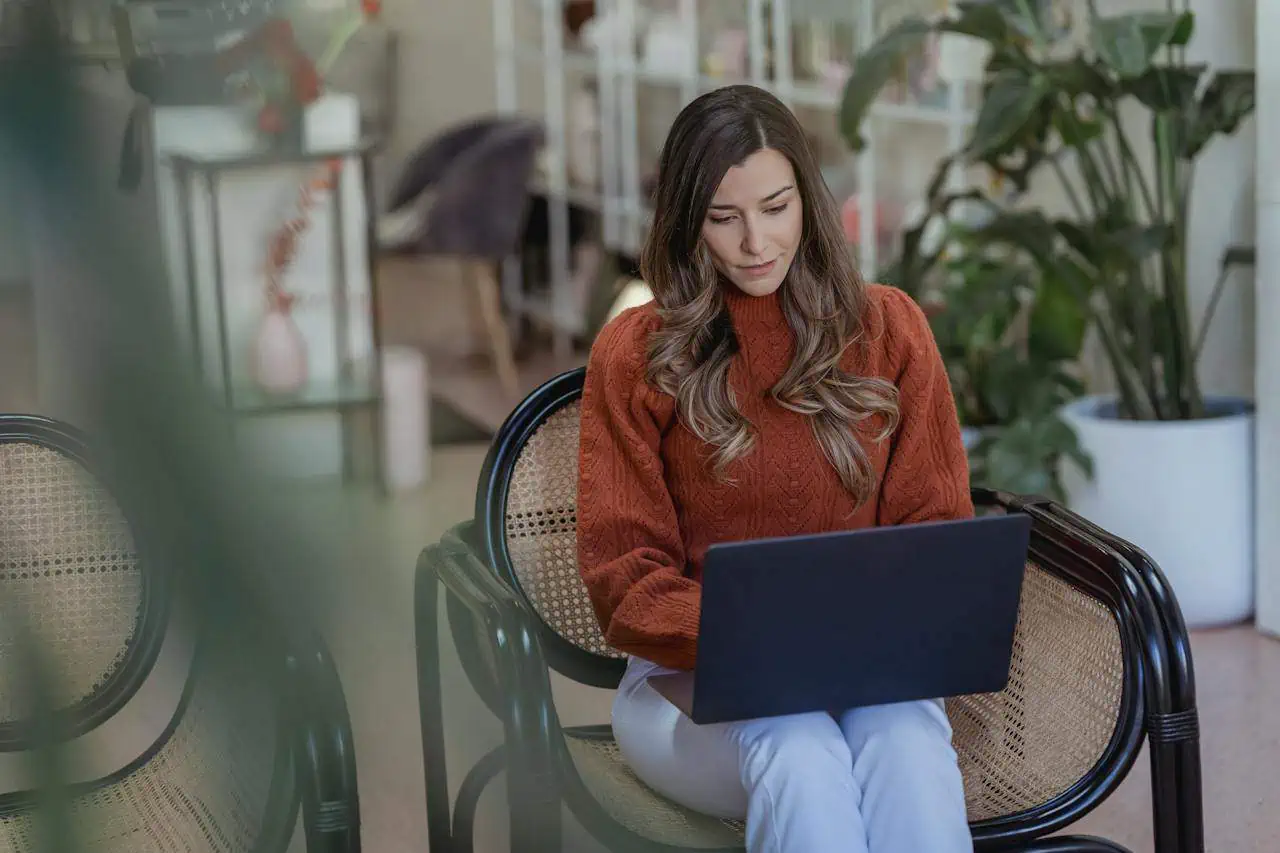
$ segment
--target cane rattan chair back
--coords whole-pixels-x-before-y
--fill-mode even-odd
[[[74,433],[40,420],[9,418],[0,429],[0,673],[11,673],[18,664],[17,649],[21,634],[41,650],[46,664],[56,675],[53,702],[67,724],[59,729],[75,736],[101,723],[128,701],[155,659],[165,620],[164,598],[157,594],[160,566],[145,567],[138,554],[132,528],[122,509],[89,465],[82,441]],[[27,717],[17,679],[0,677],[0,750],[24,748],[20,734]]]
[[[1032,816],[1054,813],[1099,796],[1098,779],[1125,773],[1135,757],[1141,728],[1140,664],[1116,601],[1088,592],[1041,565],[1034,550],[1026,569],[1009,683],[1001,693],[951,699],[947,705],[966,786],[968,813],[978,838],[984,826],[995,834]],[[550,382],[525,401],[508,420],[490,452],[477,500],[477,539],[482,558],[520,594],[541,622],[541,639],[548,664],[574,680],[604,687],[616,686],[625,663],[605,642],[578,572],[575,534],[579,407],[583,371],[574,371]],[[656,795],[629,772],[608,733],[567,732],[569,753],[593,798],[614,820],[646,839],[691,848],[731,846],[741,827],[696,815]]]
[[[221,588],[201,587],[209,597],[181,625],[171,624],[169,599],[178,589],[171,542],[157,547],[161,526],[140,527],[136,519],[154,514],[145,510],[133,512],[116,500],[122,479],[108,474],[75,429],[40,417],[0,415],[0,642],[0,748],[26,752],[38,745],[33,733],[55,732],[66,741],[91,732],[131,702],[155,671],[173,666],[156,667],[161,647],[174,641],[174,660],[190,655],[175,709],[142,754],[105,778],[71,783],[65,819],[76,849],[122,853],[283,853],[294,834],[302,807],[309,850],[355,853],[360,847],[348,718],[336,673],[318,637],[290,638],[253,602]],[[0,790],[0,853],[32,853],[43,848],[39,792]],[[167,688],[149,694],[146,707],[124,724],[131,728],[156,714],[152,704]],[[50,690],[31,708],[34,666]],[[154,511],[162,496],[150,495],[145,506]]]

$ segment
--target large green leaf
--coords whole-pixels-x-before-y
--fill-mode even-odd
[[[1190,115],[1183,135],[1184,143],[1182,156],[1188,159],[1194,159],[1211,139],[1218,134],[1227,135],[1234,133],[1242,121],[1254,111],[1256,81],[1254,71],[1225,71],[1216,73],[1207,86],[1196,108]]]
[[[1054,40],[1065,32],[1064,23],[1054,15],[1048,14],[1051,10],[1049,5],[1039,0],[977,0],[977,2],[962,2],[957,5],[962,18],[971,18],[979,20],[991,30],[995,30],[993,19],[998,20],[1000,25],[1000,39],[1005,40],[1012,34],[1029,41]]]
[[[1202,64],[1181,66],[1153,66],[1137,77],[1124,80],[1120,87],[1124,93],[1135,97],[1148,108],[1157,111],[1188,112],[1192,110],[1200,80],[1208,66]]]
[[[1039,65],[1039,70],[1049,81],[1055,92],[1074,98],[1088,95],[1100,99],[1109,97],[1115,90],[1115,85],[1106,72],[1106,67],[1078,54],[1067,59],[1043,61]]]
[[[1058,106],[1052,112],[1052,125],[1058,134],[1064,147],[1076,149],[1083,149],[1101,136],[1103,132],[1103,123],[1095,118],[1082,116],[1076,112],[1072,104]]]
[[[1055,253],[1055,244],[1058,235],[1055,226],[1038,210],[1002,212],[974,231],[988,241],[1020,248],[1041,264],[1051,261]]]
[[[1190,12],[1176,13],[1154,11],[1095,18],[1092,23],[1091,43],[1095,53],[1120,78],[1138,78],[1148,70],[1158,52],[1167,47],[1186,45],[1194,31],[1194,15]]]
[[[1078,359],[1088,324],[1087,306],[1083,305],[1068,282],[1053,274],[1054,270],[1048,268],[1041,279],[1029,317],[1028,344],[1031,355],[1035,359],[1047,362]]]
[[[924,45],[926,39],[934,30],[934,25],[920,18],[908,18],[899,22],[858,58],[846,83],[840,108],[839,125],[842,134],[853,151],[860,152],[867,144],[861,133],[861,127],[871,107],[884,87],[893,77],[905,59]]]
[[[1022,407],[1021,403],[1031,395],[1034,387],[1043,377],[1019,352],[1006,348],[990,354],[986,362],[982,386],[979,390],[987,406],[1002,425],[1014,422]]]
[[[1114,231],[1104,232],[1096,244],[1123,264],[1140,263],[1157,253],[1169,247],[1174,236],[1173,229],[1162,223],[1145,225],[1130,225]]]
[[[1021,494],[1042,494],[1061,500],[1065,497],[1059,475],[1060,459],[1069,458],[1088,476],[1092,476],[1092,461],[1083,451],[1073,430],[1055,412],[1041,415],[1025,416],[999,428],[987,431],[971,455],[975,483]]]

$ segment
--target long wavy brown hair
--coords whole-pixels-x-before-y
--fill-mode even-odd
[[[752,450],[756,430],[738,410],[727,378],[730,361],[739,348],[729,317],[723,288],[736,286],[721,277],[700,234],[713,197],[728,170],[764,148],[786,155],[795,171],[803,212],[801,242],[780,290],[781,307],[794,336],[794,358],[770,394],[781,407],[810,417],[816,439],[846,488],[861,504],[876,487],[876,474],[861,436],[879,442],[891,435],[899,420],[897,389],[884,379],[854,376],[840,369],[842,353],[868,335],[868,299],[842,232],[836,207],[802,129],[792,112],[769,92],[744,84],[714,90],[690,102],[675,119],[660,156],[654,220],[641,255],[641,273],[652,291],[662,323],[649,342],[647,379],[657,388],[675,397],[681,422],[714,449],[710,457],[717,475],[728,480],[728,465]]]

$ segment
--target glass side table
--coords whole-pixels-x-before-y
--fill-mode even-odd
[[[387,491],[384,462],[382,361],[375,251],[376,216],[370,158],[379,149],[375,141],[364,141],[354,146],[290,152],[259,151],[224,156],[171,153],[164,160],[173,170],[181,232],[180,274],[185,291],[187,336],[201,374],[213,380],[225,409],[241,417],[321,410],[335,411],[341,419],[343,482],[353,478],[354,462],[351,415],[361,410],[372,413],[371,431],[376,477],[384,495]],[[315,375],[296,393],[285,395],[270,394],[236,375],[227,300],[228,289],[223,254],[225,215],[219,202],[220,181],[229,173],[276,166],[300,166],[334,160],[359,163],[366,216],[364,239],[368,280],[367,357],[362,359],[352,346],[352,293],[349,274],[344,180],[340,176],[327,196],[330,215],[329,263],[333,271],[328,302],[332,307],[331,335],[337,375]],[[197,192],[203,188],[210,261],[202,275],[201,258],[197,258]],[[211,280],[213,294],[201,294],[202,280]]]

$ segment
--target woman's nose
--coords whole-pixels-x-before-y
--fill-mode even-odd
[[[748,221],[744,229],[742,247],[742,251],[746,254],[757,257],[764,251],[765,245],[765,241],[762,229],[758,227],[755,223]]]

